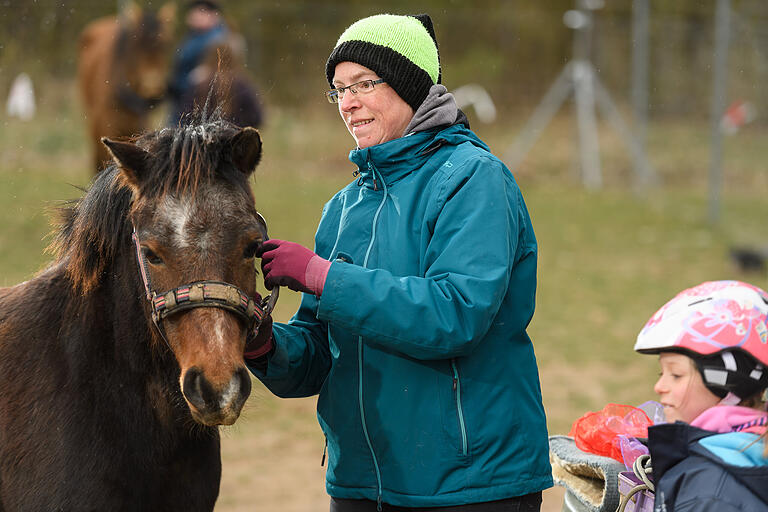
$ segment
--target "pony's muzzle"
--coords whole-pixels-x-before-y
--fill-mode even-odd
[[[251,383],[247,370],[242,367],[236,370],[229,381],[221,388],[215,388],[198,367],[193,367],[188,369],[184,377],[182,391],[189,404],[192,415],[197,421],[209,426],[233,424],[237,419],[243,406],[251,391]]]

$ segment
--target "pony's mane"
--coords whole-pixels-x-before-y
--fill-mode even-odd
[[[124,58],[129,50],[130,43],[132,42],[142,48],[149,50],[158,50],[160,40],[159,36],[162,30],[162,25],[155,12],[148,10],[142,10],[140,17],[135,24],[128,23],[125,19],[119,18],[119,29],[115,49],[115,57],[120,58]]]
[[[129,244],[133,228],[129,215],[136,193],[144,200],[154,201],[168,194],[178,197],[195,195],[199,186],[220,179],[241,187],[250,195],[246,175],[235,168],[231,161],[230,140],[238,130],[236,126],[223,120],[214,112],[213,119],[203,120],[200,113],[196,112],[182,120],[178,127],[151,132],[134,139],[135,144],[150,154],[138,184],[130,184],[118,166],[114,163],[97,175],[91,186],[82,198],[65,203],[59,211],[58,227],[48,248],[55,256],[55,262],[64,264],[74,287],[86,294],[95,287],[104,273],[115,261],[121,248]]]

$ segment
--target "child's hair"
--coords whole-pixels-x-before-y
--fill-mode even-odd
[[[766,390],[762,390],[742,400],[738,405],[755,409],[762,410],[766,410],[765,391]]]

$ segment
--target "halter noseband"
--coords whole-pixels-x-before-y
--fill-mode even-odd
[[[275,287],[269,295],[258,304],[237,286],[224,282],[207,280],[190,283],[162,293],[158,293],[152,290],[150,278],[146,266],[146,260],[142,253],[138,235],[134,226],[132,237],[136,252],[136,257],[140,276],[144,286],[146,297],[150,304],[153,322],[167,344],[167,340],[161,321],[174,314],[200,307],[214,307],[233,312],[245,321],[249,338],[257,331],[264,318],[271,314],[277,301],[279,288]]]

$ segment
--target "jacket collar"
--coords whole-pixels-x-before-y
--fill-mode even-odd
[[[691,425],[705,430],[723,433],[737,431],[749,430],[754,426],[764,426],[768,413],[748,407],[738,406],[719,405],[706,410],[691,422]]]
[[[377,180],[383,179],[387,185],[392,184],[420,167],[428,157],[431,151],[426,151],[434,140],[439,130],[431,130],[423,132],[419,132],[383,143],[366,148],[352,150],[349,155],[349,159],[357,165],[360,178],[359,183],[372,186],[374,176]]]
[[[713,432],[693,427],[685,423],[679,422],[650,426],[648,430],[648,440],[653,464],[654,474],[658,478],[668,470],[691,454],[690,445],[705,437],[716,434]]]
[[[469,142],[486,150],[489,148],[470,130],[462,124],[455,125],[413,133],[387,142],[362,149],[355,149],[350,152],[349,159],[359,168],[355,174],[360,176],[359,184],[373,187],[374,172],[377,172],[376,180],[383,179],[388,186],[421,167],[432,155],[439,148],[444,145],[457,145],[465,142]]]

